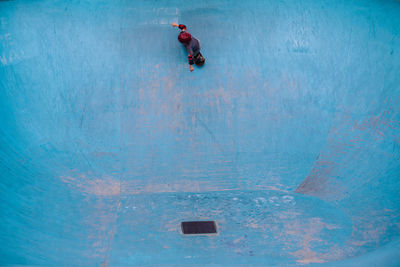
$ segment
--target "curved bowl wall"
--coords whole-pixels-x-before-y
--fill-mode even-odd
[[[267,265],[400,266],[400,1],[379,0],[321,1],[317,0],[179,1],[106,1],[2,0],[0,6],[0,265],[142,266]],[[186,51],[177,40],[178,30],[170,26],[172,22],[185,23],[191,34],[200,40],[206,64],[190,73]],[[188,220],[215,220],[219,229],[216,235],[183,236],[179,222]]]

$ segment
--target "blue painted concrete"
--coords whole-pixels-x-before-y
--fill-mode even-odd
[[[320,1],[316,0],[180,1],[143,1],[14,0],[0,3],[0,265],[142,266],[267,265],[293,266],[309,264],[319,266],[400,266],[400,2],[385,0]],[[186,23],[189,31],[200,40],[207,65],[190,73],[184,48],[177,41],[178,31],[170,26],[171,22]],[[184,236],[179,232],[181,220],[216,220],[219,231],[218,235]]]

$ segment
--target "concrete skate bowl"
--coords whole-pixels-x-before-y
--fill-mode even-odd
[[[142,0],[90,1],[0,1],[0,206],[0,265],[95,266],[296,266],[400,266],[400,1],[317,1],[311,0],[255,1],[146,1]],[[200,40],[206,64],[190,73],[185,50],[177,40],[178,30],[170,26],[171,22],[185,23],[192,34]],[[216,221],[217,234],[185,235],[181,232],[181,221]]]

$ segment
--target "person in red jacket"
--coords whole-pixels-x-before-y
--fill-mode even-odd
[[[188,55],[188,59],[190,67],[190,68],[191,73],[194,69],[193,68],[193,64],[200,66],[204,65],[205,59],[200,52],[200,44],[199,40],[194,37],[186,30],[186,26],[182,24],[172,23],[171,25],[174,27],[178,27],[181,31],[178,37],[179,42],[181,42],[185,47],[187,51]]]

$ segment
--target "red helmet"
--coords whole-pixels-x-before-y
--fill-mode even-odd
[[[191,40],[191,36],[188,32],[184,31],[183,31],[179,34],[178,39],[181,43],[189,43]]]

